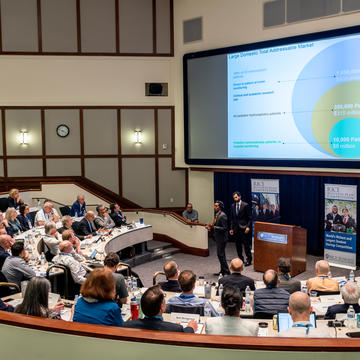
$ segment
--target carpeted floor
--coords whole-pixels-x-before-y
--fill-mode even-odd
[[[204,276],[205,280],[210,281],[216,281],[217,277],[212,274],[220,270],[216,252],[215,242],[211,239],[209,241],[209,249],[210,253],[209,257],[202,257],[181,253],[176,254],[171,257],[178,265],[180,270],[190,269],[195,272],[197,276]],[[134,271],[138,273],[144,284],[144,286],[148,287],[152,285],[152,276],[157,271],[162,270],[164,263],[171,258],[165,258],[153,261],[134,267]],[[322,258],[309,255],[308,254],[306,271],[296,276],[297,279],[304,280],[314,276],[315,272],[315,262]],[[255,280],[262,280],[262,273],[260,272],[254,271],[253,266],[245,267],[243,274],[252,278]],[[237,256],[234,243],[228,243],[226,250],[226,256],[229,262]],[[350,270],[335,267],[331,267],[332,276],[348,276]],[[358,276],[357,271],[355,276]],[[160,276],[159,279],[161,281]]]

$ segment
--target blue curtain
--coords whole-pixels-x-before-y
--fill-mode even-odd
[[[357,198],[359,199],[360,178],[310,176],[288,175],[281,175],[229,173],[214,172],[214,200],[223,200],[225,207],[225,211],[229,217],[229,211],[232,201],[232,193],[237,190],[242,194],[242,199],[251,204],[251,178],[266,179],[279,179],[280,189],[280,207],[281,223],[284,224],[301,226],[307,230],[307,250],[308,254],[317,255],[323,255],[324,233],[324,184],[328,183],[335,184],[340,184],[357,185]],[[359,242],[357,238],[357,253],[360,253]],[[357,209],[357,221],[359,221],[359,206]]]

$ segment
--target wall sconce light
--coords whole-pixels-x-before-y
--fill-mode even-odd
[[[135,144],[142,144],[143,139],[142,132],[141,130],[134,130],[134,136]]]
[[[28,145],[28,140],[29,138],[28,133],[29,132],[21,130],[23,131],[20,131],[20,145]]]

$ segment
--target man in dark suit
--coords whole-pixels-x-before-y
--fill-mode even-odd
[[[332,211],[326,215],[326,226],[325,230],[328,231],[329,231],[332,229],[332,225],[341,224],[341,217],[339,213],[338,214],[338,209],[337,205],[334,204],[332,207]]]
[[[185,328],[181,325],[169,322],[163,320],[162,315],[166,308],[165,295],[158,284],[147,289],[143,295],[141,299],[141,308],[146,318],[141,319],[137,319],[126,322],[124,322],[123,327],[150,330],[193,333],[197,330],[197,325],[196,321],[192,320],[189,322]]]
[[[121,227],[122,225],[126,225],[126,217],[121,211],[121,210],[120,206],[116,203],[112,204],[110,204],[110,209],[111,211],[110,216],[114,222],[116,227]]]
[[[167,281],[161,282],[158,284],[160,285],[162,290],[164,291],[175,292],[181,292],[178,281],[178,277],[179,273],[178,267],[175,261],[169,260],[171,261],[166,262],[163,269],[167,279]]]
[[[252,262],[251,245],[251,231],[250,233],[252,219],[252,215],[250,206],[245,202],[241,200],[241,195],[237,190],[233,195],[234,202],[231,207],[231,225],[230,234],[235,236],[235,241],[238,257],[244,262],[244,258],[242,254],[242,248],[244,247],[246,258],[245,266],[249,266]]]
[[[223,277],[219,280],[219,285],[223,285],[225,287],[229,287],[233,288],[238,289],[244,294],[247,286],[249,286],[250,290],[254,291],[255,289],[254,280],[248,277],[241,274],[244,269],[243,262],[240,258],[236,258],[231,261],[230,266],[231,275]]]
[[[93,211],[88,211],[85,215],[85,216],[79,223],[78,229],[79,235],[81,235],[87,237],[90,235],[94,236],[97,235],[96,228],[93,222],[95,218],[95,215]]]
[[[341,294],[345,304],[336,304],[328,307],[327,311],[324,318],[327,319],[335,319],[337,313],[341,313],[346,314],[350,305],[352,305],[356,313],[360,313],[359,299],[360,297],[360,290],[355,281],[349,281],[341,288]]]
[[[209,231],[213,229],[213,236],[215,240],[217,247],[217,254],[221,269],[220,268],[220,272],[215,274],[216,275],[220,274],[225,275],[231,274],[230,273],[226,260],[225,250],[228,239],[228,233],[227,216],[223,211],[224,205],[222,201],[216,200],[214,204],[214,208],[215,216],[214,220],[212,224],[207,224],[206,227]]]

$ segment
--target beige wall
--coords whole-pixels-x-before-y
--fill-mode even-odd
[[[183,87],[182,56],[186,53],[254,42],[338,28],[358,25],[360,20],[360,13],[356,13],[293,24],[265,29],[263,27],[263,4],[265,0],[188,0],[174,1],[175,64],[172,71],[176,125],[175,129],[176,135],[176,166],[184,166],[183,109]],[[213,199],[213,184],[203,173],[191,172],[189,176],[190,192],[190,201],[195,194],[202,194],[203,198]],[[183,33],[182,28],[184,20],[203,16],[203,40],[183,45]],[[195,205],[205,212],[208,205],[205,199],[203,205]],[[335,171],[343,172],[342,168]]]

